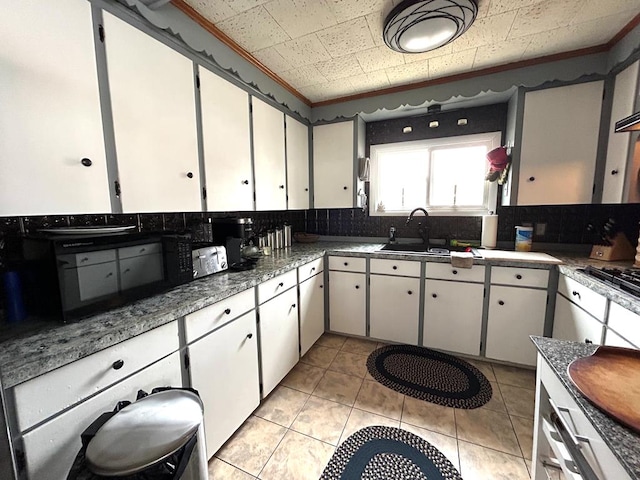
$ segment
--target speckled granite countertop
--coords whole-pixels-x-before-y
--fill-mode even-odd
[[[18,384],[184,316],[327,254],[350,256],[360,256],[364,254],[375,258],[425,260],[430,262],[449,263],[449,257],[408,254],[401,252],[379,252],[382,243],[330,242],[323,241],[313,244],[296,244],[291,248],[275,252],[272,256],[263,257],[255,270],[220,273],[191,282],[168,291],[124,306],[71,323],[34,322],[0,330],[0,367],[2,382],[6,389]],[[502,259],[499,251],[492,251],[489,259],[474,259],[473,263],[548,269],[556,267],[557,259],[537,254],[515,258],[512,252],[506,252]]]
[[[628,473],[632,479],[640,480],[640,436],[615,421],[594,406],[582,395],[576,389],[568,376],[567,369],[570,363],[577,358],[589,356],[596,350],[598,346],[541,337],[530,337],[538,350],[552,369],[563,385],[573,397],[583,412]]]

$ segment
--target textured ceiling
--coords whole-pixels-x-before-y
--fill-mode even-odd
[[[382,36],[383,19],[400,0],[185,0],[191,7],[231,38],[265,66],[314,103],[395,86],[418,82],[607,43],[640,12],[640,0],[478,0],[479,12],[476,20],[467,32],[450,44],[425,54],[403,54],[394,52],[385,46]]]

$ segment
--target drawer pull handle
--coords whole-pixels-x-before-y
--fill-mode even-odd
[[[282,283],[281,281],[278,285],[278,287],[283,287],[284,285],[283,281]]]
[[[581,299],[581,296],[579,292],[577,291],[572,291],[572,295],[576,297],[578,297],[578,299]]]
[[[437,294],[435,293],[433,293],[432,296],[432,298],[437,298]]]
[[[312,267],[311,269],[311,273],[312,272],[316,270],[315,267]]]
[[[356,285],[355,288],[358,289],[360,288],[359,285]]]
[[[125,274],[131,271],[130,270],[128,267],[127,269],[125,269],[123,273],[125,273]]]
[[[344,185],[343,190],[347,190],[348,188],[349,187],[345,186]]]
[[[344,266],[348,266],[348,262],[344,262]]]
[[[407,292],[409,295],[412,295],[413,292],[410,290]]]
[[[115,361],[112,365],[112,367],[114,370],[118,370],[122,368],[124,365],[124,361],[120,359],[120,360]]]
[[[593,344],[593,341],[588,338],[585,338],[584,342],[587,344]]]
[[[323,285],[319,285],[319,288],[323,288]]]
[[[87,257],[85,257],[81,259],[81,262],[85,262],[89,260],[89,258]]]
[[[394,265],[392,268],[394,269],[392,270],[397,270],[397,266]]]
[[[296,304],[295,303],[291,305],[292,310],[294,308],[296,308]]]
[[[502,306],[503,304],[504,306],[505,302],[501,300],[500,301],[499,299],[498,304]]]
[[[283,185],[279,185],[280,190],[281,189],[284,189],[286,187]]]
[[[452,273],[452,274],[457,275],[458,273],[458,271],[457,270],[453,270]]]
[[[589,438],[575,434],[569,427],[569,425],[564,420],[560,413],[562,410],[570,414],[570,410],[565,407],[561,407],[557,406],[553,400],[549,397],[549,402],[552,408],[558,417],[560,422],[568,434],[571,440],[575,446],[579,449],[582,447],[581,443],[589,443]]]
[[[514,277],[516,277],[516,279],[520,280],[522,279],[522,275],[520,274],[518,274]]]
[[[225,314],[228,315],[231,313],[231,309],[227,308],[224,311]]]
[[[110,278],[109,277],[113,276],[113,272],[109,272],[106,276],[106,278]]]
[[[242,184],[247,185],[249,184],[249,181],[248,180],[244,180],[243,179]]]
[[[143,252],[146,251],[146,248],[141,248],[140,251],[141,254]]]
[[[251,333],[247,334],[246,338],[249,339],[250,339],[254,336],[252,335],[254,334]]]

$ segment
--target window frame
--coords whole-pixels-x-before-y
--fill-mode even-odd
[[[486,215],[496,211],[498,190],[497,182],[485,182],[484,206],[475,208],[467,206],[462,207],[450,206],[443,207],[435,206],[416,205],[406,210],[388,210],[380,213],[376,208],[379,202],[378,189],[379,176],[378,171],[378,153],[398,152],[406,150],[426,149],[428,154],[425,205],[428,199],[431,182],[429,177],[432,168],[431,161],[431,150],[457,146],[471,146],[486,143],[489,151],[501,145],[502,132],[496,131],[483,133],[433,139],[370,145],[370,164],[371,169],[369,189],[370,197],[369,216],[401,216],[408,215],[414,208],[421,207],[426,208],[430,215],[441,216],[477,216]],[[489,164],[487,160],[486,165],[488,170]]]

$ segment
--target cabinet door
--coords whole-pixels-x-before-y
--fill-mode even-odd
[[[299,284],[300,312],[300,355],[303,356],[324,332],[324,274],[318,274]]]
[[[204,164],[207,189],[206,205],[208,211],[249,211],[254,209],[253,200],[253,184],[251,167],[249,96],[246,92],[220,77],[201,67],[199,72],[202,116]]]
[[[526,93],[525,98],[517,205],[591,204],[602,104],[603,80],[530,92]]]
[[[278,110],[253,96],[252,102],[253,110],[253,143],[255,176],[256,210],[286,210],[285,142],[284,121],[284,114]]]
[[[603,184],[602,203],[618,203],[622,201],[624,185],[626,177],[626,170],[631,138],[631,132],[623,132],[615,133],[615,123],[620,120],[629,116],[634,113],[634,107],[638,83],[639,67],[640,62],[637,61],[616,76],[611,114],[604,178]]]
[[[207,457],[211,458],[222,445],[236,430],[259,404],[260,399],[259,390],[258,359],[255,311],[251,311],[212,333],[189,345],[191,386],[199,392],[204,405],[204,417],[207,453]]]
[[[308,209],[310,196],[309,187],[309,131],[307,126],[287,115],[286,116],[286,144],[288,209]]]
[[[366,275],[362,273],[338,272],[332,270],[329,274],[329,329],[334,332],[341,333],[364,336],[366,335]]]
[[[196,129],[193,66],[190,60],[146,34],[105,12],[106,51],[115,136],[122,204],[124,212],[141,212],[202,211]]]
[[[640,316],[633,312],[626,309],[618,304],[611,302],[608,314],[607,326],[625,339],[636,348],[640,347]]]
[[[93,38],[90,2],[71,0],[49,2],[26,0],[18,3],[2,1],[0,56],[0,216],[89,213],[111,212],[109,195]],[[91,159],[91,167],[82,166],[82,158]]]
[[[601,343],[603,328],[603,324],[591,316],[589,313],[560,295],[556,295],[556,303],[554,316],[553,337],[558,339],[599,344]]]
[[[491,286],[487,333],[486,357],[495,359],[532,366],[536,364],[536,349],[528,336],[532,335],[542,336],[543,332],[547,298],[547,291],[513,287]]]
[[[317,126],[313,126],[313,160],[314,182],[314,208],[354,208],[354,156],[355,152],[354,145],[354,125],[352,121]]]
[[[102,413],[112,411],[118,401],[124,400],[135,401],[137,392],[141,389],[149,392],[156,387],[172,386],[182,387],[180,355],[176,352],[160,361],[93,397],[36,428],[23,436],[25,453],[27,474],[29,479],[65,480],[77,454],[81,447],[80,434]]]
[[[263,390],[262,394],[263,398],[267,396],[296,364],[299,359],[297,294],[296,289],[292,288],[286,292],[270,300],[259,307],[260,317],[260,339],[261,367]]]
[[[480,284],[435,280],[427,279],[425,286],[423,341],[424,346],[453,352],[474,355],[480,355],[484,285]]]
[[[399,277],[383,275],[370,275],[370,329],[369,334],[372,338],[414,345],[418,345],[420,285],[420,279],[416,278]]]

